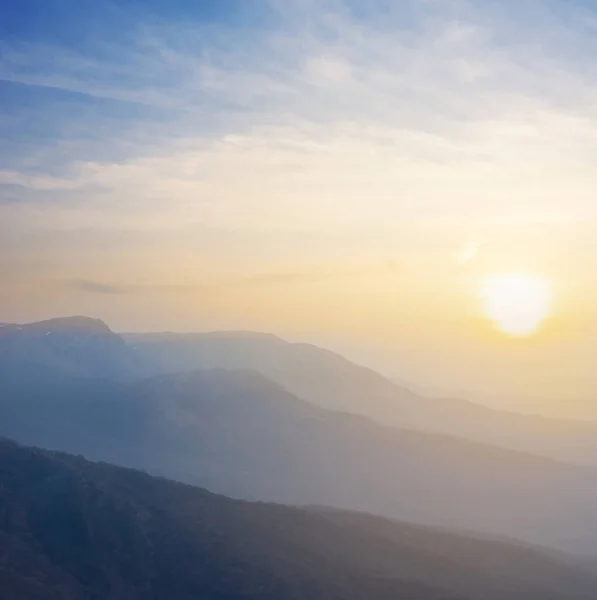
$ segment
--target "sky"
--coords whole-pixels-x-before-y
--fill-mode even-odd
[[[325,345],[392,375],[430,389],[463,392],[507,407],[577,414],[597,396],[597,374],[593,366],[597,316],[597,2],[585,0],[168,0],[5,0],[0,29],[0,321],[21,322],[76,313],[105,319],[116,331],[254,329]],[[550,316],[536,335],[516,340],[496,330],[484,310],[478,289],[486,278],[515,271],[545,280],[553,293]]]

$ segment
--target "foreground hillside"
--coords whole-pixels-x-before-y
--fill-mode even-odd
[[[512,544],[490,542],[427,529],[393,523],[367,516],[234,501],[199,489],[104,464],[94,464],[77,457],[27,448],[0,438],[0,596],[3,600],[184,599],[223,600],[242,599],[385,600],[587,600],[596,598],[597,577],[582,563]]]

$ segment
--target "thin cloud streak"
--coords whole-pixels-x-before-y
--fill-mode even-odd
[[[414,29],[397,33],[389,26],[355,19],[341,3],[323,3],[310,24],[268,34],[250,47],[213,48],[202,54],[191,31],[181,33],[175,48],[169,34],[146,29],[132,60],[119,64],[91,61],[91,69],[107,70],[117,82],[136,73],[138,88],[124,93],[147,99],[157,92],[184,104],[177,126],[192,133],[182,138],[156,137],[153,156],[135,156],[135,147],[127,162],[70,162],[62,177],[30,176],[13,170],[0,173],[2,180],[36,189],[77,189],[86,202],[99,203],[118,220],[133,218],[139,207],[183,221],[190,219],[217,226],[340,227],[362,221],[372,228],[389,218],[410,220],[435,214],[484,215],[496,209],[540,213],[547,205],[583,216],[594,215],[592,159],[597,153],[597,130],[591,103],[597,96],[597,88],[585,73],[534,48],[532,40],[513,38],[507,50],[497,44],[498,35],[515,35],[509,22],[496,22],[492,31],[471,4],[461,11],[465,17],[428,9]],[[69,58],[57,54],[55,70],[79,73]],[[218,130],[203,132],[201,123],[214,117],[223,123]],[[174,85],[155,85],[170,68]],[[291,11],[305,10],[300,3],[280,12],[280,21]],[[399,23],[400,11],[389,11],[388,23]],[[567,189],[571,200],[563,207],[560,201],[562,191]],[[84,78],[76,84],[80,89],[93,84]],[[113,202],[106,202],[105,190],[111,190]],[[153,73],[142,86],[143,73]]]
[[[143,294],[159,292],[176,292],[189,293],[234,290],[239,290],[245,288],[255,288],[281,286],[285,286],[289,284],[302,284],[359,279],[370,276],[391,274],[400,272],[400,261],[387,261],[382,263],[345,266],[340,265],[330,266],[317,265],[294,271],[261,273],[222,281],[203,284],[199,283],[108,283],[83,279],[60,281],[59,285],[67,288],[94,294]]]
[[[130,286],[122,285],[117,285],[107,284],[99,282],[87,280],[75,280],[67,282],[68,287],[76,290],[98,294],[124,294],[130,291]]]

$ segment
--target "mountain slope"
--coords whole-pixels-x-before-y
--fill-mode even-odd
[[[253,371],[216,370],[162,376],[132,384],[91,380],[41,382],[37,379],[13,380],[8,389],[0,381],[0,433],[27,443],[77,453],[93,458],[136,467],[237,497],[307,505],[316,504],[358,510],[416,522],[475,530],[495,535],[515,537],[576,552],[597,553],[596,519],[597,471],[449,437],[382,427],[367,419],[315,408]]]
[[[336,354],[308,344],[292,344],[272,335],[241,332],[216,332],[200,334],[128,334],[123,337],[142,356],[164,372],[209,368],[255,369],[301,398],[321,407],[370,417],[381,424],[422,431],[446,434],[576,463],[597,466],[597,423],[551,419],[494,410],[464,400],[430,398],[416,394],[373,371],[355,364]]]
[[[7,600],[96,599],[189,599],[220,600],[245,599],[445,600],[590,600],[597,590],[597,577],[586,565],[563,556],[550,556],[532,548],[480,540],[356,515],[304,511],[282,506],[235,501],[197,489],[105,464],[94,464],[73,456],[19,447],[10,441],[0,440],[0,594]]]

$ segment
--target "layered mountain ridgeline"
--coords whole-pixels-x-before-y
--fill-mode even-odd
[[[214,368],[255,369],[299,397],[321,407],[369,417],[384,425],[450,435],[581,464],[597,466],[597,423],[552,419],[495,410],[463,400],[430,398],[414,393],[371,370],[353,363],[336,354],[308,344],[292,344],[272,335],[243,332],[215,332],[194,334],[124,334],[124,339],[136,350],[137,354],[164,372]]]
[[[89,458],[135,467],[236,497],[306,505],[325,505],[358,510],[416,522],[474,530],[494,535],[515,537],[572,551],[597,554],[597,471],[454,438],[383,427],[365,418],[326,411],[301,400],[255,371],[218,370],[163,375],[131,384],[91,379],[11,378],[0,380],[0,433],[28,444],[82,454]]]
[[[26,448],[0,438],[0,596],[6,600],[170,599],[229,600],[233,599],[396,600],[592,600],[597,592],[597,577],[591,565],[580,560],[510,543],[494,542],[352,514],[237,501],[177,483],[109,465],[90,463],[79,457]]]
[[[0,325],[0,377],[20,372],[25,376],[53,377],[58,372],[75,377],[93,377],[124,381],[138,380],[153,374],[210,368],[255,369],[299,397],[321,407],[370,417],[381,424],[422,431],[446,434],[576,463],[597,466],[597,424],[535,417],[494,410],[466,401],[454,399],[433,399],[415,394],[369,369],[356,365],[336,354],[307,344],[291,344],[273,335],[244,332],[220,332],[200,334],[128,334],[121,337],[115,334],[101,321],[84,317],[70,317],[23,325]]]

